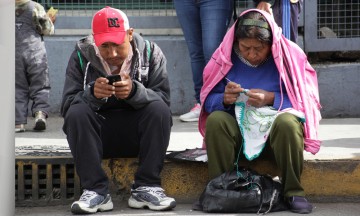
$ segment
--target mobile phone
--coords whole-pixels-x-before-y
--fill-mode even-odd
[[[121,76],[117,74],[118,75],[109,75],[106,77],[109,81],[109,83],[107,84],[112,85],[114,82],[121,81]]]

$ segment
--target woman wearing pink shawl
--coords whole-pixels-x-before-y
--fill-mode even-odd
[[[263,11],[253,9],[243,12],[227,33],[204,70],[204,84],[201,91],[201,100],[202,108],[199,121],[199,129],[204,138],[204,146],[207,150],[208,159],[209,177],[213,178],[225,172],[235,169],[240,158],[245,158],[250,161],[263,157],[271,157],[276,163],[281,173],[281,179],[284,189],[285,200],[292,212],[301,213],[308,213],[312,212],[312,206],[305,197],[305,193],[300,181],[303,168],[303,150],[316,154],[320,147],[317,131],[321,117],[317,78],[315,70],[311,67],[303,51],[294,43],[284,37],[273,18]]]

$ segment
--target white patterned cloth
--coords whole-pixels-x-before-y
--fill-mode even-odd
[[[288,109],[281,111],[279,111],[270,106],[266,106],[258,108],[251,106],[247,104],[248,96],[242,93],[238,98],[235,104],[235,113],[236,117],[243,139],[243,152],[246,158],[250,161],[258,157],[261,153],[265,146],[266,141],[268,137],[273,123],[277,116],[285,112],[291,113],[298,117],[303,121],[305,121],[304,114],[293,109]]]

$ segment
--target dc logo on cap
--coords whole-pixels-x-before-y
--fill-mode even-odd
[[[118,18],[109,18],[107,19],[108,21],[108,26],[111,27],[116,27],[116,28],[120,27],[118,20]]]

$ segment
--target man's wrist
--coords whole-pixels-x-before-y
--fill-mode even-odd
[[[135,94],[137,90],[137,86],[134,82],[133,80],[132,83],[132,88],[127,98],[125,99],[129,99],[132,98]]]

